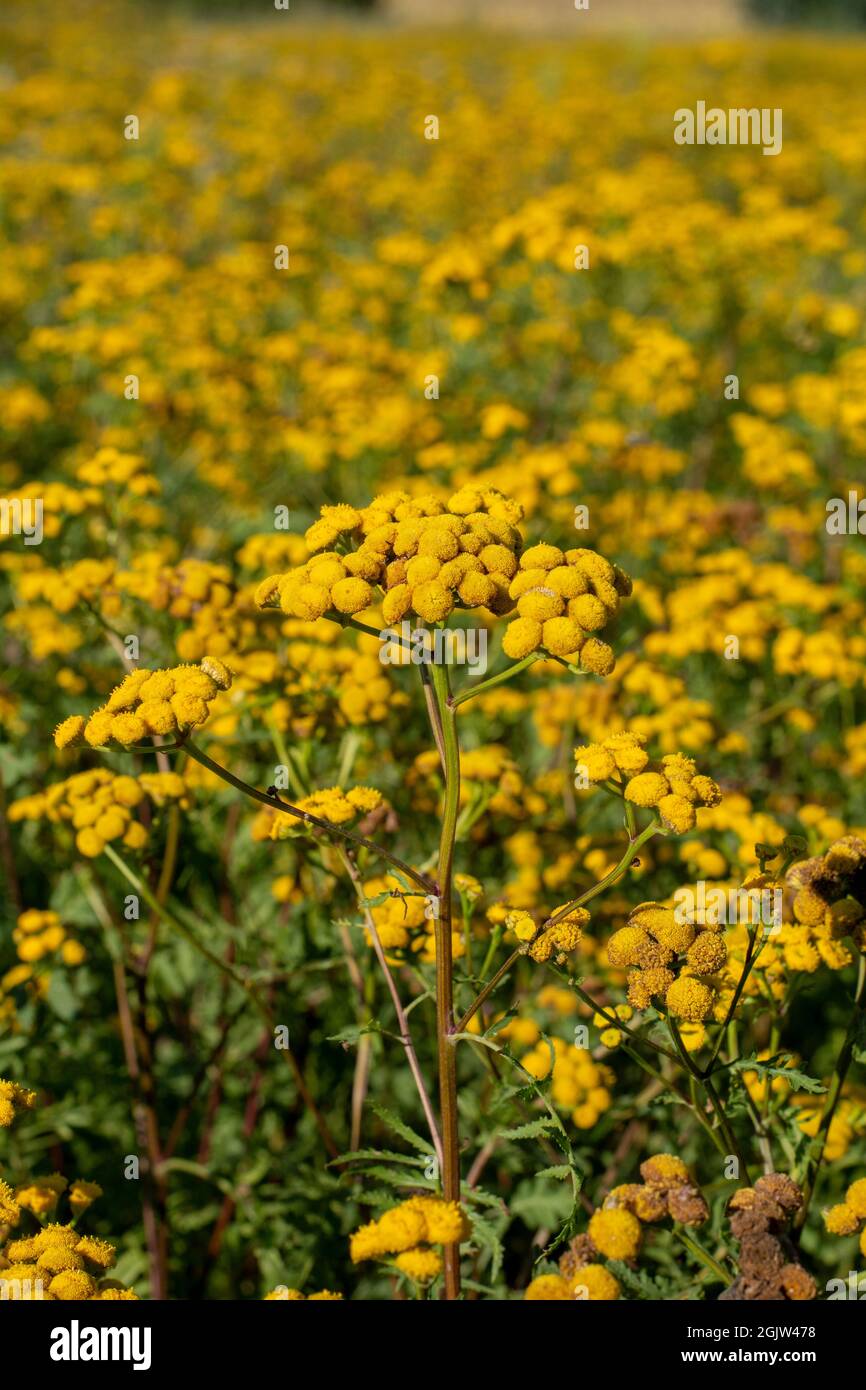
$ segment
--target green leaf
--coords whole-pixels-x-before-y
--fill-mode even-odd
[[[537,1178],[552,1177],[559,1179],[564,1179],[570,1177],[574,1171],[569,1163],[561,1165],[553,1165],[538,1171],[535,1175]]]
[[[501,1131],[500,1138],[507,1140],[517,1140],[547,1137],[555,1127],[552,1121],[547,1115],[535,1121],[530,1122],[523,1125]]]
[[[771,1077],[782,1077],[794,1091],[802,1091],[811,1094],[824,1094],[827,1089],[821,1082],[796,1068],[783,1064],[793,1056],[789,1053],[781,1052],[766,1061],[759,1061],[755,1054],[747,1058],[740,1058],[730,1064],[728,1069],[732,1071],[756,1071]]]
[[[360,1149],[342,1153],[330,1161],[329,1166],[337,1166],[358,1160],[386,1160],[420,1168],[425,1166],[424,1158],[384,1150],[368,1149]]]
[[[639,1300],[664,1301],[666,1296],[666,1289],[659,1285],[643,1270],[634,1271],[622,1261],[614,1260],[607,1260],[607,1266],[610,1271],[617,1279],[621,1286]]]
[[[548,1230],[557,1230],[570,1220],[574,1205],[572,1193],[558,1184],[552,1184],[536,1177],[519,1183],[509,1205],[511,1215],[519,1218],[532,1230],[542,1227]]]
[[[339,1043],[357,1044],[362,1036],[369,1034],[382,1033],[382,1029],[376,1021],[372,1021],[366,1024],[350,1026],[333,1035],[328,1035],[327,1040]]]
[[[435,1152],[431,1143],[418,1134],[389,1110],[372,1101],[369,1106],[386,1127],[401,1137],[421,1153],[427,1155]]]
[[[495,1281],[501,1269],[504,1256],[504,1249],[498,1233],[492,1224],[476,1212],[472,1214],[471,1220],[472,1234],[479,1246],[490,1251],[491,1256],[490,1271],[490,1280]]]
[[[361,1173],[367,1176],[374,1177],[392,1187],[399,1189],[413,1189],[424,1188],[435,1194],[439,1192],[436,1184],[424,1182],[423,1175],[400,1172],[377,1164],[375,1165],[363,1165],[354,1170],[355,1173]]]

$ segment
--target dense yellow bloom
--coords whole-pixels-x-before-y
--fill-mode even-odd
[[[526,1301],[569,1301],[573,1298],[567,1282],[560,1274],[543,1274],[533,1279],[526,1289],[524,1296]]]
[[[365,787],[354,787],[345,792],[338,786],[315,792],[295,803],[300,810],[335,825],[346,825],[357,820],[383,804],[383,798],[376,790]],[[304,827],[303,819],[288,813],[278,812],[271,823],[270,834],[271,839],[283,839],[301,832]]]
[[[42,792],[20,798],[9,807],[9,817],[13,822],[45,819],[56,825],[68,824],[75,833],[75,847],[85,858],[97,858],[108,842],[117,842],[130,850],[141,850],[147,842],[148,833],[144,824],[133,816],[133,812],[149,797],[157,807],[173,801],[188,806],[186,783],[177,774],[169,772],[145,773],[139,778],[114,774],[103,768],[95,768],[49,786]]]
[[[152,735],[188,734],[191,729],[204,723],[208,716],[210,702],[231,685],[232,675],[228,668],[215,657],[204,656],[199,665],[185,665],[153,672],[142,669],[133,670],[111,693],[104,707],[93,712],[83,724],[77,716],[63,722],[55,732],[55,743],[60,748],[85,742],[94,748],[112,742],[130,746]]]
[[[354,1263],[370,1259],[382,1259],[392,1255],[408,1255],[409,1259],[399,1266],[415,1280],[425,1280],[435,1275],[429,1255],[437,1255],[425,1249],[425,1245],[460,1243],[469,1237],[469,1223],[459,1204],[431,1196],[416,1196],[385,1212],[379,1219],[359,1228],[350,1238],[350,1255]]]
[[[590,1221],[588,1231],[594,1245],[607,1259],[628,1260],[636,1257],[640,1249],[642,1236],[640,1223],[635,1216],[625,1209],[615,1208],[595,1212]]]

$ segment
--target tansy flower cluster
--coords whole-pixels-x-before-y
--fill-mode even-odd
[[[382,1260],[392,1257],[391,1263],[417,1283],[426,1283],[438,1274],[442,1266],[440,1253],[429,1247],[465,1241],[469,1237],[470,1227],[465,1214],[458,1203],[431,1196],[416,1196],[385,1212],[379,1219],[359,1228],[350,1238],[350,1253],[353,1263],[371,1259]]]
[[[657,764],[652,764],[643,746],[647,738],[634,732],[621,731],[598,743],[578,747],[574,753],[577,772],[589,785],[616,781],[625,800],[639,807],[657,810],[663,825],[671,832],[684,834],[696,825],[696,807],[715,807],[722,801],[722,793],[713,778],[698,773],[695,761],[681,753],[665,754]]]
[[[639,1168],[643,1182],[624,1184],[612,1189],[604,1201],[603,1210],[625,1209],[643,1223],[655,1223],[668,1217],[686,1226],[700,1226],[710,1215],[707,1204],[684,1162],[672,1154],[658,1154],[644,1161]]]
[[[115,565],[111,559],[84,558],[58,570],[44,566],[35,567],[21,574],[18,580],[17,589],[20,599],[29,604],[44,602],[56,613],[62,615],[71,613],[82,600],[92,603],[98,602],[114,578]]]
[[[850,1236],[860,1231],[860,1251],[866,1258],[866,1178],[862,1178],[851,1184],[847,1189],[844,1202],[830,1208],[824,1212],[824,1224],[829,1233],[839,1236]]]
[[[407,695],[393,686],[378,656],[379,641],[367,634],[359,634],[356,648],[339,643],[340,632],[328,623],[313,626],[314,641],[289,635],[284,654],[276,650],[233,655],[237,686],[268,698],[268,714],[277,730],[292,732],[297,738],[312,737],[341,723],[358,726],[384,721],[390,713],[407,703]],[[302,627],[308,635],[311,627],[289,619],[284,628]],[[264,684],[274,683],[275,691],[263,690]]]
[[[627,1184],[614,1189],[605,1201],[603,1208],[592,1213],[587,1232],[574,1238],[559,1262],[560,1274],[541,1275],[529,1285],[525,1295],[528,1300],[561,1301],[574,1299],[613,1300],[620,1296],[619,1283],[601,1261],[605,1259],[631,1263],[639,1256],[643,1235],[641,1223],[658,1221],[668,1215],[682,1224],[699,1225],[708,1217],[707,1206],[684,1164],[676,1156],[662,1154],[645,1161],[640,1167],[644,1184]]]
[[[374,789],[366,787],[354,787],[345,792],[339,786],[317,791],[293,803],[300,810],[334,825],[345,826],[383,805],[383,799],[380,793]],[[295,815],[277,812],[274,817],[270,830],[270,838],[278,841],[304,831],[305,823]]]
[[[136,1299],[135,1292],[105,1278],[106,1272],[115,1262],[115,1247],[107,1241],[80,1233],[74,1226],[78,1219],[102,1194],[102,1189],[94,1183],[78,1178],[70,1184],[60,1174],[34,1179],[15,1188],[0,1179],[0,1286],[5,1286],[11,1298],[72,1300],[107,1299]],[[72,1218],[69,1224],[45,1222],[54,1213],[64,1192]],[[22,1235],[19,1229],[24,1211],[29,1211],[42,1227],[32,1235]],[[23,1092],[27,1108],[31,1108],[30,1092]],[[0,1082],[0,1102],[2,1106],[3,1087],[15,1084]]]
[[[33,1236],[8,1240],[0,1250],[0,1283],[13,1290],[12,1296],[28,1300],[86,1301],[91,1300],[135,1300],[137,1296],[134,1291],[104,1277],[115,1261],[115,1247],[105,1240],[80,1233],[72,1225],[48,1224]]]
[[[187,790],[182,779],[175,773],[149,773],[137,778],[96,768],[75,775],[40,792],[19,799],[10,806],[9,815],[11,822],[47,819],[52,824],[69,824],[75,832],[75,842],[78,852],[89,859],[101,854],[107,843],[119,842],[128,849],[139,850],[147,843],[147,829],[132,813],[149,795],[158,806],[172,800],[184,805]]]
[[[123,452],[110,444],[100,448],[77,468],[76,475],[80,481],[101,489],[113,484],[119,485],[134,496],[141,497],[158,494],[161,490],[159,481],[149,472],[144,458],[140,455]]]
[[[570,1112],[572,1121],[577,1129],[591,1130],[611,1104],[611,1092],[616,1080],[614,1071],[603,1063],[595,1061],[588,1050],[571,1045],[556,1037],[551,1037],[548,1042],[542,1039],[520,1059],[522,1066],[540,1081],[549,1074],[551,1066],[551,1046],[553,1050],[553,1074],[551,1084],[551,1096],[557,1106]]]
[[[555,656],[580,662],[582,669],[606,676],[615,664],[611,648],[591,634],[603,628],[617,612],[621,596],[632,591],[627,576],[594,551],[539,544],[521,554],[521,507],[494,488],[478,489],[468,486],[443,501],[431,494],[412,499],[405,493],[385,494],[360,511],[345,504],[322,508],[320,519],[304,535],[313,557],[302,566],[265,580],[257,592],[258,602],[312,622],[322,616],[352,616],[370,607],[382,595],[382,619],[389,626],[412,614],[427,624],[443,623],[455,609],[483,609],[495,615],[519,611],[503,637],[503,650],[515,660],[542,648]]]
[[[521,821],[532,815],[543,814],[548,803],[526,784],[516,762],[504,746],[496,744],[485,744],[463,752],[461,763],[460,807],[471,809],[473,826],[478,825],[482,815],[506,815]],[[419,811],[436,809],[441,778],[441,766],[437,749],[424,751],[416,756],[406,776],[406,785],[415,791],[413,801]]]
[[[20,1113],[35,1108],[37,1098],[35,1092],[31,1091],[17,1083],[0,1077],[0,1127],[9,1128]]]
[[[17,948],[18,957],[22,962],[33,963],[59,950],[64,964],[74,966],[81,964],[86,958],[86,952],[81,943],[69,936],[57,913],[49,910],[29,909],[19,915],[12,936]]]
[[[465,489],[449,498],[447,504],[432,494],[412,498],[405,492],[384,493],[362,510],[344,504],[322,507],[319,519],[304,535],[313,557],[303,565],[265,580],[256,594],[261,606],[279,606],[285,612],[310,622],[326,614],[351,615],[369,608],[377,598],[375,586],[383,593],[382,617],[389,626],[411,613],[430,625],[444,621],[456,606],[506,612],[513,606],[506,590],[516,570],[521,537],[517,528],[523,509],[495,489]]]
[[[720,1296],[720,1300],[743,1301],[785,1299],[793,1301],[808,1301],[817,1298],[816,1282],[800,1263],[794,1247],[787,1234],[788,1223],[804,1203],[803,1192],[789,1176],[778,1173],[770,1173],[758,1179],[753,1188],[740,1188],[728,1203],[731,1233],[739,1243],[739,1273],[734,1281]]]
[[[728,954],[720,929],[699,930],[689,922],[680,920],[672,908],[653,902],[646,902],[633,909],[626,924],[611,937],[607,949],[609,962],[613,967],[628,969],[628,998],[634,1008],[649,1008],[654,999],[662,1001],[671,1016],[692,1023],[700,1023],[712,1015],[715,999],[714,986],[705,980],[724,966]]]
[[[549,925],[538,925],[530,914],[523,910],[513,910],[505,915],[504,924],[525,946],[526,953],[537,963],[544,963],[554,958],[560,963],[564,963],[568,953],[576,950],[582,938],[582,929],[591,919],[587,909],[578,906],[570,908],[565,916]],[[569,905],[564,904],[549,915],[554,918]]]
[[[128,747],[152,736],[183,735],[204,723],[208,716],[210,703],[232,684],[232,675],[228,668],[216,657],[204,657],[199,665],[184,665],[164,670],[153,671],[138,669],[132,672],[112,691],[106,704],[88,717],[72,716],[61,723],[55,732],[55,745],[60,748],[86,743],[93,747],[102,747],[112,741]]]
[[[615,660],[612,648],[594,634],[604,629],[617,613],[621,598],[631,594],[631,581],[624,571],[593,550],[582,548],[562,550],[557,546],[541,543],[524,551],[508,590],[510,598],[516,602],[518,617],[509,623],[503,638],[503,650],[511,659],[520,660],[540,649],[571,664],[578,664],[583,672],[606,676],[614,670]]]
[[[816,1094],[792,1092],[791,1084],[782,1075],[770,1076],[764,1071],[744,1070],[741,1076],[752,1100],[770,1113],[786,1105],[790,1106],[790,1116],[801,1132],[812,1139],[817,1135],[824,1117],[826,1095],[831,1079],[825,1078],[824,1091]],[[836,1162],[846,1154],[856,1139],[866,1132],[866,1092],[846,1080],[825,1134],[824,1151],[827,1162]],[[798,1066],[801,1059],[795,1053],[780,1064],[786,1069]],[[757,1061],[770,1061],[770,1052],[764,1050],[757,1053]]]

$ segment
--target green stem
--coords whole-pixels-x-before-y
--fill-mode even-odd
[[[732,1278],[714,1258],[691,1236],[676,1226],[673,1233],[678,1240],[726,1286],[732,1284]]]
[[[770,934],[762,936],[761,945],[756,953],[754,949],[761,923],[759,922],[749,934],[748,944],[742,972],[724,1020],[720,1028],[716,1043],[702,1076],[708,1076],[712,1073],[727,1032],[728,1027],[732,1022],[747,980],[763,949]]]
[[[678,1027],[674,1019],[668,1014],[667,1019],[668,1027],[683,1064],[687,1071],[704,1090],[725,1141],[728,1145],[728,1153],[738,1159],[742,1181],[747,1185],[751,1185],[748,1164],[740,1145],[732,1129],[720,1099],[710,1078],[700,1070],[692,1060],[684,1046]]]
[[[415,882],[429,894],[435,892],[436,884],[425,875],[420,874],[381,846],[365,837],[354,834],[253,787],[216,762],[192,743],[188,741],[184,746],[191,757],[226,782],[253,799],[271,808],[295,817],[306,824],[369,850],[393,865],[403,874]]]
[[[533,652],[526,657],[494,676],[488,678],[471,687],[465,688],[458,694],[451,698],[452,707],[456,709],[462,704],[478,695],[486,692],[507,681],[530,666],[539,659],[541,654],[537,652]]]
[[[454,1030],[452,937],[453,861],[460,792],[460,762],[455,710],[450,698],[447,666],[434,664],[430,668],[433,691],[442,731],[445,772],[445,791],[437,873],[438,911],[435,918],[437,1041],[439,1074],[441,1134],[444,1159],[443,1192],[446,1201],[460,1201],[460,1175],[457,1094],[457,1050],[452,1037]],[[452,1243],[444,1246],[445,1299],[454,1300],[460,1297],[460,1268],[459,1245]]]

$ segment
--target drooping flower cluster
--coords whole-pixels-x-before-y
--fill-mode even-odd
[[[717,807],[723,795],[714,779],[697,772],[696,761],[682,753],[665,754],[658,763],[652,763],[644,748],[646,737],[631,731],[622,731],[605,738],[602,742],[579,746],[574,753],[578,778],[583,778],[586,785],[613,781],[617,783],[625,800],[639,807],[656,809],[665,828],[674,833],[684,834],[696,825],[696,807]]]
[[[603,1203],[604,1210],[625,1209],[643,1223],[655,1223],[668,1217],[686,1226],[698,1226],[708,1219],[709,1211],[707,1204],[684,1162],[676,1156],[668,1154],[658,1154],[644,1161],[639,1169],[644,1183],[627,1183],[612,1189]]]
[[[0,1078],[0,1128],[10,1128],[17,1116],[23,1112],[34,1108],[37,1099],[36,1093],[11,1080]]]
[[[789,1176],[772,1172],[759,1178],[753,1188],[741,1188],[734,1194],[729,1205],[731,1232],[740,1245],[738,1278],[719,1296],[721,1300],[745,1301],[781,1299],[804,1301],[816,1299],[817,1291],[814,1279],[800,1263],[796,1251],[787,1234],[788,1222],[801,1207],[804,1199],[802,1191]]]
[[[435,1196],[416,1196],[387,1211],[378,1219],[359,1228],[350,1238],[350,1253],[353,1264],[372,1259],[381,1260],[393,1257],[392,1263],[417,1283],[428,1282],[440,1272],[442,1261],[439,1252],[429,1247],[466,1241],[470,1233],[469,1221],[460,1205]]]
[[[654,999],[662,1001],[670,1014],[689,1023],[700,1023],[714,1013],[715,991],[711,977],[725,965],[727,950],[720,927],[700,929],[688,921],[680,920],[674,909],[655,902],[646,902],[633,909],[626,924],[610,938],[607,949],[610,965],[628,970],[628,1001],[637,1009],[649,1008]]]
[[[824,1212],[824,1222],[828,1233],[839,1236],[850,1236],[860,1231],[860,1251],[866,1258],[866,1178],[861,1178],[852,1183],[847,1189],[844,1202],[830,1208]]]
[[[271,576],[258,587],[257,602],[310,622],[328,614],[337,619],[361,613],[381,600],[382,618],[388,626],[412,615],[429,625],[443,623],[456,609],[485,611],[496,616],[518,611],[503,637],[504,653],[516,661],[539,649],[580,664],[584,670],[606,676],[614,667],[612,648],[592,634],[602,629],[617,612],[621,597],[631,592],[631,583],[625,573],[594,551],[538,544],[521,553],[521,506],[496,489],[466,486],[444,501],[432,494],[412,498],[402,491],[381,495],[363,510],[346,505],[326,506],[304,537],[313,558],[284,574]]]
[[[82,716],[72,716],[61,723],[55,732],[55,744],[59,748],[86,743],[93,747],[102,747],[112,741],[128,747],[149,737],[183,734],[204,723],[208,716],[210,703],[232,684],[232,674],[223,662],[214,657],[204,657],[198,665],[183,665],[168,669],[152,671],[141,668],[131,672],[111,693],[107,702],[86,719]]]

